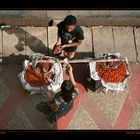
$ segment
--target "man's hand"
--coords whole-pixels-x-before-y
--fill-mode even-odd
[[[61,45],[55,45],[53,48],[53,54],[58,55],[60,55],[62,52]]]

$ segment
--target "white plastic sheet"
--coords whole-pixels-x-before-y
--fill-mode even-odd
[[[48,90],[54,92],[55,92],[60,88],[63,81],[63,72],[61,64],[58,60],[56,61],[56,59],[52,57],[46,57],[49,58],[54,59],[56,62],[55,63],[52,67],[51,69],[52,71],[55,70],[56,72],[54,79],[48,86],[38,86],[34,87],[29,84],[24,78],[25,72],[28,67],[28,63],[33,63],[28,61],[30,60],[25,60],[23,63],[23,70],[22,72],[18,74],[18,76],[24,89],[28,90],[31,94],[38,93],[43,93],[44,90]]]
[[[117,84],[115,83],[109,83],[105,82],[102,78],[98,76],[98,72],[96,72],[96,62],[94,61],[89,62],[90,72],[90,76],[93,80],[98,81],[96,80],[101,80],[102,85],[107,89],[112,90],[124,90],[125,86],[126,88],[126,83],[128,79],[128,77],[129,79],[131,75],[129,69],[129,65],[128,60],[126,57],[124,58],[126,63],[127,69],[127,73],[125,78],[122,82]],[[119,59],[120,57],[120,53],[108,53],[108,55],[114,55],[118,57]],[[103,55],[104,54],[101,54],[101,58]]]

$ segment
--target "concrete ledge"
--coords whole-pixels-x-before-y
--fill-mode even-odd
[[[78,19],[78,24],[84,26],[92,27],[93,26],[140,26],[140,18],[89,18],[85,19]]]
[[[24,18],[0,18],[0,25],[6,24],[4,25],[18,26],[48,26],[48,22],[49,23],[51,19],[50,18],[38,19],[28,18],[30,19],[26,18],[22,19]]]
[[[111,18],[111,17],[106,18],[108,17],[100,18],[96,18],[92,17],[94,18],[77,18],[78,20],[78,24],[81,26],[91,27],[94,26],[140,26],[140,18],[123,18],[115,17]],[[45,18],[41,19],[27,18],[29,19],[17,18],[0,18],[0,26],[3,25],[20,26],[32,26],[45,27],[50,25],[52,26],[56,26],[56,24],[60,22],[60,21],[64,19],[63,18],[59,19]]]
[[[96,18],[92,17],[94,18],[77,18],[78,20],[78,24],[81,26],[91,27],[96,26],[140,26],[140,18],[114,18],[116,17],[112,18],[111,17],[107,18]],[[60,20],[54,19],[52,20],[50,25],[55,26],[62,20],[58,19]]]

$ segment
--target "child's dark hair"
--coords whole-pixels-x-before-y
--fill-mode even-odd
[[[76,25],[77,21],[76,17],[72,15],[67,15],[69,16],[65,17],[64,21],[66,25]]]
[[[63,94],[61,94],[65,102],[70,102],[72,99],[72,95],[74,91],[74,86],[70,80],[67,80],[63,81],[63,82],[61,86],[61,93]]]

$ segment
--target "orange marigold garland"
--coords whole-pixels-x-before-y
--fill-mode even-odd
[[[119,66],[116,68],[114,68],[109,65],[107,65],[106,67],[105,62],[97,62],[96,65],[96,72],[98,72],[98,76],[106,82],[109,83],[115,83],[117,84],[123,81],[125,78],[127,72],[126,63],[123,61],[119,61]]]

